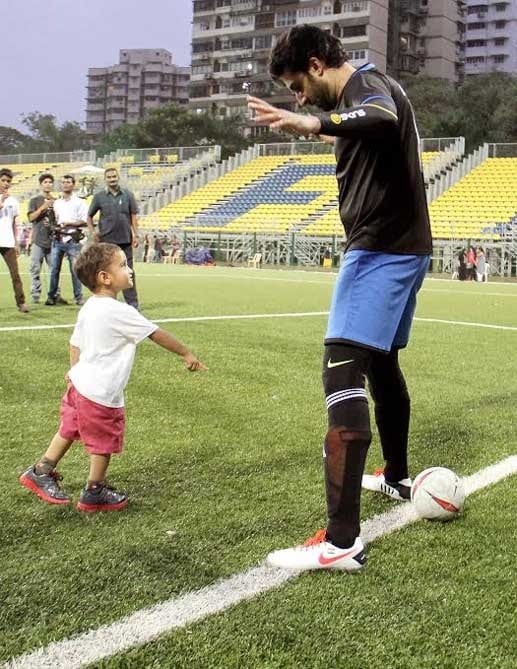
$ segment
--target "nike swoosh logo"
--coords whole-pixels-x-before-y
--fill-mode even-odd
[[[353,359],[341,361],[333,362],[329,359],[327,365],[328,368],[331,368],[343,365],[350,363],[355,361]]]
[[[455,513],[459,513],[459,508],[458,508],[450,502],[446,500],[444,500],[430,493],[428,493],[430,496],[440,507],[449,512]]]
[[[347,552],[348,553],[343,553],[339,555],[331,557],[325,557],[322,552],[318,557],[318,561],[322,566],[326,566],[334,563],[355,553],[355,549],[354,549]]]

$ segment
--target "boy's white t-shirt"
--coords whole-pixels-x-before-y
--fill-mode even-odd
[[[141,315],[135,308],[110,297],[91,296],[79,312],[77,322],[70,340],[70,344],[80,349],[80,360],[70,369],[69,376],[74,386],[81,395],[106,407],[124,407],[124,389],[129,379],[135,355],[136,345],[158,329],[158,326]]]
[[[15,248],[16,242],[13,230],[13,219],[19,215],[19,204],[17,199],[12,196],[8,196],[3,203],[3,207],[0,208],[0,247],[5,248]]]

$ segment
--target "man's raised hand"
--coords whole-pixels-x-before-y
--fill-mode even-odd
[[[269,125],[270,129],[286,132],[290,134],[308,136],[314,134],[318,134],[321,128],[321,124],[318,118],[314,116],[306,114],[299,114],[275,107],[261,99],[250,96],[247,96],[247,100],[248,108],[255,112],[255,119],[259,124]]]

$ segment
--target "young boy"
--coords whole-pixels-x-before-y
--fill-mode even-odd
[[[10,169],[4,168],[0,170],[0,255],[2,255],[6,263],[10,273],[17,307],[20,312],[27,313],[29,310],[25,302],[25,297],[18,267],[16,244],[16,230],[17,220],[19,216],[19,205],[18,200],[9,194],[9,189],[14,175]]]
[[[70,342],[70,369],[66,376],[69,385],[61,404],[61,421],[59,429],[41,459],[20,476],[19,482],[47,502],[54,504],[67,504],[72,500],[59,485],[60,476],[55,468],[75,440],[82,440],[89,454],[90,464],[88,481],[80,496],[77,506],[79,510],[92,512],[123,509],[128,503],[127,496],[106,485],[105,478],[111,455],[122,451],[125,420],[123,390],[127,384],[133,363],[136,345],[147,337],[164,348],[182,357],[188,371],[206,370],[205,366],[182,344],[167,332],[146,319],[134,308],[116,299],[119,292],[132,287],[132,271],[128,266],[125,254],[118,246],[108,243],[98,243],[90,246],[78,256],[75,267],[79,280],[94,293],[81,309]]]

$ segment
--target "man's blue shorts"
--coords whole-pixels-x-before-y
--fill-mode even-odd
[[[429,255],[402,255],[360,250],[346,252],[335,286],[325,340],[326,344],[343,342],[360,344],[366,347],[387,352],[394,348],[402,348],[407,345],[416,303],[416,295],[422,284],[429,265]]]

